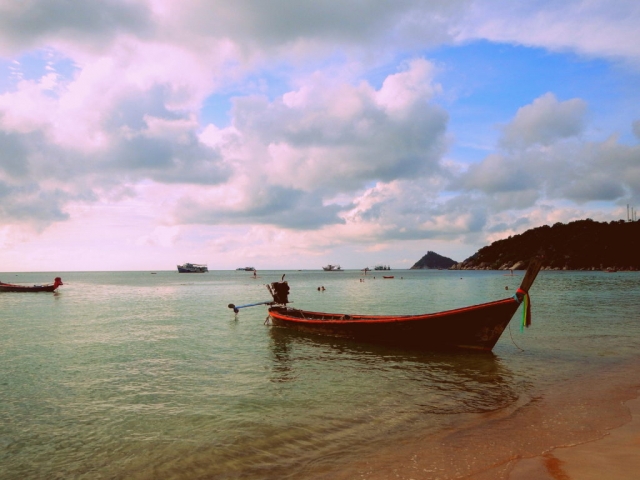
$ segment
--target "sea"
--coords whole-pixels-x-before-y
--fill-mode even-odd
[[[61,275],[64,285],[55,293],[0,293],[0,479],[312,479],[418,479],[507,478],[514,462],[598,438],[631,419],[623,402],[636,397],[640,386],[640,272],[542,271],[531,289],[532,326],[521,329],[521,306],[491,353],[415,351],[300,333],[269,325],[266,306],[244,307],[236,314],[228,307],[271,300],[265,284],[284,279],[290,283],[292,307],[327,312],[383,314],[411,314],[435,312],[513,296],[525,272],[424,270],[358,271],[257,271],[212,271],[202,274],[180,274],[176,271],[0,273],[0,282],[42,285]]]

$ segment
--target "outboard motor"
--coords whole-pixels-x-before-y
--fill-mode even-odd
[[[273,298],[275,304],[280,304],[285,305],[289,303],[288,296],[290,289],[289,285],[284,279],[284,274],[280,282],[273,282],[267,286]]]

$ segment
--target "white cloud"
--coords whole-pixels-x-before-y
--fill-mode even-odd
[[[195,112],[212,87],[214,72],[228,60],[225,56],[213,59],[219,51],[214,49],[200,58],[175,46],[137,43],[125,38],[112,44],[107,56],[83,56],[83,62],[71,76],[65,76],[46,68],[40,78],[19,81],[14,88],[0,94],[0,178],[8,194],[2,209],[3,218],[44,224],[68,219],[65,206],[73,202],[93,202],[110,191],[118,191],[121,184],[149,179],[167,183],[217,184],[227,178],[229,170],[218,152],[199,141],[197,133],[200,128]]]
[[[640,67],[640,30],[636,27],[640,22],[640,11],[636,0],[617,0],[613,2],[605,0],[567,0],[560,2],[553,0],[537,0],[525,2],[514,2],[510,0],[476,0],[466,13],[464,21],[460,22],[459,40],[484,39],[497,42],[516,43],[529,46],[541,47],[555,51],[574,51],[583,55],[621,59]]]
[[[417,239],[444,239],[453,240],[461,236],[482,229],[485,219],[481,208],[476,208],[472,202],[466,203],[457,198],[450,200],[439,198],[446,183],[444,178],[432,177],[414,181],[405,179],[386,183],[379,183],[354,199],[354,207],[345,214],[349,235],[352,242],[362,242],[391,241]]]
[[[389,114],[402,115],[414,108],[416,102],[422,102],[429,99],[436,93],[441,93],[441,85],[433,84],[431,80],[434,76],[434,69],[433,64],[423,59],[417,59],[410,62],[409,68],[405,71],[388,76],[384,81],[381,89],[375,96],[377,103],[384,107]]]
[[[419,179],[441,174],[440,160],[446,147],[445,136],[447,117],[443,110],[429,102],[437,87],[432,84],[432,66],[424,60],[414,60],[402,72],[389,76],[378,92],[365,82],[355,86],[316,74],[297,90],[288,92],[273,101],[260,97],[237,98],[234,103],[232,127],[223,130],[210,126],[200,137],[219,151],[235,169],[233,195],[228,185],[209,195],[207,199],[184,201],[178,216],[186,221],[209,223],[264,222],[292,228],[313,228],[332,223],[344,223],[339,214],[345,208],[327,201],[341,191],[353,194],[373,182],[390,182],[400,179]]]

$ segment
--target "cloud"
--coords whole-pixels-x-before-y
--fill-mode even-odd
[[[52,41],[79,42],[92,47],[102,47],[111,42],[118,34],[141,34],[151,30],[150,10],[144,3],[121,0],[93,0],[89,2],[77,2],[66,0],[26,0],[18,2],[5,1],[0,4],[0,46],[5,52],[37,47]]]
[[[572,137],[581,133],[584,127],[584,118],[587,107],[585,102],[580,99],[572,99],[560,103],[552,93],[548,93],[538,98],[531,104],[520,108],[512,122],[505,126],[503,130],[502,145],[509,147],[526,147],[537,144],[548,145],[562,139]]]
[[[349,139],[351,118],[366,119],[366,109],[381,111],[377,115],[385,117],[384,108],[375,103],[375,90],[364,88],[364,100],[372,105],[346,112],[345,104],[357,97],[350,94],[359,89],[340,84],[343,94],[336,97],[331,108],[309,99],[319,94],[330,100],[333,91],[326,92],[320,83],[311,88],[310,97],[289,108],[282,102],[255,102],[252,97],[238,99],[236,126],[220,135],[239,145],[204,143],[197,134],[198,121],[186,110],[171,108],[172,91],[158,85],[138,91],[128,84],[117,86],[101,97],[87,119],[79,112],[75,121],[67,115],[64,122],[57,121],[58,113],[75,111],[68,103],[69,91],[79,87],[80,79],[63,89],[59,98],[46,97],[39,82],[25,82],[18,91],[4,94],[0,100],[4,114],[0,122],[5,129],[0,140],[5,147],[0,168],[12,181],[13,190],[40,184],[38,195],[30,195],[32,209],[15,195],[8,197],[4,215],[19,219],[61,221],[69,217],[63,210],[66,201],[94,201],[125,183],[149,180],[165,184],[216,185],[228,179],[231,174],[245,182],[237,197],[244,200],[226,212],[211,213],[192,204],[183,221],[238,223],[256,221],[294,228],[315,228],[323,224],[343,222],[337,215],[342,207],[325,204],[319,190],[344,177],[345,189],[356,188],[378,176],[408,175],[421,169],[422,152],[411,150],[392,155],[367,146],[373,160],[363,159],[359,165],[349,165],[350,153],[363,148],[377,132],[382,136],[386,127],[395,125],[399,130],[408,121],[421,118],[429,125],[435,122],[435,141],[444,127],[440,111],[427,107],[421,117],[407,110],[406,116],[383,119],[361,138]],[[38,115],[36,108],[20,103],[21,98],[39,98],[51,108],[45,116]],[[296,171],[287,171],[282,150],[288,148],[295,152],[300,161]],[[62,134],[79,123],[84,135],[73,142]],[[36,199],[55,196],[55,209],[40,208]],[[255,152],[266,152],[268,158],[256,156]],[[307,178],[304,182],[298,173],[303,172]],[[379,163],[374,162],[376,156],[383,156]],[[415,101],[429,100],[418,96]],[[422,136],[422,130],[412,134]],[[305,130],[298,129],[305,122]],[[309,168],[317,161],[317,168]]]
[[[177,217],[187,222],[226,223],[251,222],[268,223],[290,228],[316,228],[328,224],[345,223],[339,214],[346,209],[345,204],[333,200],[336,195],[344,194],[348,197],[374,183],[387,183],[402,179],[419,179],[443,175],[440,159],[447,146],[446,127],[448,118],[445,112],[430,101],[439,87],[433,83],[433,69],[430,63],[422,59],[417,59],[406,64],[400,72],[388,76],[378,91],[364,81],[356,85],[314,74],[296,90],[290,91],[271,101],[261,95],[235,98],[232,113],[232,126],[220,130],[211,124],[201,135],[202,141],[219,152],[234,169],[230,182],[210,195],[208,203],[198,200],[185,201],[178,210]]]
[[[21,2],[3,2],[0,6],[0,50],[10,55],[47,45],[62,49],[70,49],[85,55],[108,52],[111,47],[125,37],[148,43],[164,43],[202,54],[211,47],[223,45],[236,50],[238,62],[263,62],[269,55],[304,62],[311,56],[331,54],[338,47],[345,53],[364,55],[372,48],[393,54],[393,49],[401,45],[412,48],[452,41],[451,27],[471,0],[440,0],[427,3],[417,0],[364,3],[359,0],[329,0],[322,2],[293,2],[286,0],[273,0],[267,3],[257,0],[239,0],[232,3],[222,0],[185,0],[177,3],[171,0],[100,0],[79,4],[66,0],[28,0]]]
[[[321,195],[317,192],[303,192],[299,190],[274,186],[265,186],[253,191],[251,195],[243,194],[235,201],[230,201],[224,206],[214,201],[208,202],[197,200],[192,197],[183,199],[178,203],[175,213],[181,223],[188,224],[216,224],[231,225],[266,224],[289,229],[316,229],[326,225],[345,223],[337,214],[344,208],[337,205],[324,205]]]
[[[632,129],[635,136],[639,139],[640,139],[640,120],[635,120],[632,124]]]
[[[580,203],[592,201],[618,201],[622,202],[626,199],[637,201],[640,197],[640,146],[630,146],[620,143],[616,135],[601,142],[589,142],[570,149],[558,147],[549,153],[545,179],[546,190],[548,198],[564,198]]]
[[[460,197],[445,199],[441,198],[441,193],[446,182],[445,178],[432,177],[418,181],[404,179],[388,183],[379,183],[354,199],[354,207],[345,214],[351,241],[362,242],[365,238],[368,242],[425,239],[443,239],[452,240],[469,233],[481,230],[486,220],[484,207],[469,198],[464,199]]]
[[[136,241],[138,245],[154,247],[154,246],[171,247],[175,245],[180,235],[180,227],[176,226],[159,226],[154,228],[150,234],[139,237]]]
[[[458,37],[459,41],[468,41],[472,39],[484,39],[496,42],[516,43],[529,46],[541,47],[554,51],[572,51],[586,56],[611,58],[628,61],[636,66],[640,65],[640,32],[636,26],[640,21],[640,10],[635,0],[620,0],[613,2],[602,0],[570,0],[559,2],[552,0],[537,0],[526,2],[513,2],[509,0],[478,0],[466,11],[464,20],[460,22]]]
[[[17,185],[8,184],[0,180],[0,219],[1,223],[25,222],[42,229],[52,222],[68,220],[69,216],[63,209],[64,204],[70,200],[65,192],[55,189],[47,190],[41,189],[38,185],[33,183]]]
[[[136,133],[117,137],[108,148],[101,153],[97,167],[106,174],[113,174],[132,180],[148,179],[163,183],[217,184],[227,179],[230,173],[219,152],[202,143],[194,132],[195,128],[194,122],[165,120],[145,117],[146,128]]]
[[[25,161],[27,150],[22,135],[14,133],[7,133],[0,131],[0,170],[3,174],[13,178],[20,177],[24,177],[28,171],[28,167]]]
[[[436,72],[433,64],[423,59],[415,59],[410,62],[406,70],[389,76],[385,79],[380,90],[375,95],[377,103],[382,106],[389,114],[401,116],[413,108],[416,103],[432,98],[436,93],[441,93],[441,86],[430,82]]]
[[[0,178],[16,192],[37,190],[38,194],[22,198],[15,194],[5,199],[4,214],[18,220],[44,222],[57,222],[69,218],[64,208],[69,202],[93,202],[110,191],[121,191],[122,185],[149,180],[171,184],[217,184],[229,177],[229,168],[216,150],[202,143],[197,134],[200,127],[195,115],[189,108],[193,94],[180,89],[180,77],[176,83],[160,84],[154,73],[129,78],[121,73],[113,60],[98,59],[85,67],[73,78],[62,78],[50,72],[38,79],[20,81],[15,89],[0,94]],[[44,208],[38,199],[49,198],[51,208]],[[199,80],[191,92],[201,92]]]
[[[262,168],[270,183],[309,190],[323,188],[333,192],[358,189],[373,181],[390,181],[400,178],[419,177],[437,172],[442,153],[446,147],[445,133],[448,116],[442,109],[429,102],[433,91],[431,71],[426,60],[415,60],[400,75],[405,75],[412,80],[389,85],[389,81],[397,78],[394,74],[387,78],[378,92],[365,82],[355,86],[316,75],[299,90],[286,93],[282,98],[270,103],[264,99],[248,98],[235,100],[234,127],[247,143],[260,143],[264,153],[256,167]]]
[[[464,189],[471,190],[480,190],[489,193],[497,193],[512,192],[530,188],[532,186],[535,188],[537,185],[532,185],[531,164],[520,160],[511,156],[496,154],[491,154],[485,158],[482,162],[470,165],[468,171],[462,176],[461,185]],[[455,182],[453,186],[458,187]]]
[[[399,0],[395,2],[362,2],[358,0],[328,0],[321,2],[293,2],[286,0],[274,0],[267,3],[257,0],[240,0],[231,4],[223,0],[191,0],[172,5],[163,1],[165,18],[172,18],[182,30],[193,32],[202,37],[227,38],[241,46],[245,50],[269,50],[278,49],[282,52],[288,51],[298,55],[340,44],[343,48],[382,47],[389,42],[422,46],[450,40],[450,24],[452,20],[458,18],[463,7],[469,4],[468,0],[431,1],[427,4],[419,0]]]
[[[576,136],[584,127],[583,113],[586,109],[586,104],[581,98],[559,103],[553,95],[547,94],[518,110],[513,120],[504,127],[500,145],[509,148],[499,153],[492,153],[479,162],[471,165],[457,177],[453,178],[448,188],[455,191],[481,194],[479,201],[485,204],[489,210],[495,213],[510,210],[521,210],[533,207],[543,201],[571,201],[580,204],[599,201],[612,202],[640,198],[640,147],[624,145],[615,134],[603,141],[581,142]]]

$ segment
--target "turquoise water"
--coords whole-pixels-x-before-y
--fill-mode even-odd
[[[372,272],[364,280],[360,271],[263,271],[256,280],[247,272],[212,271],[206,274],[132,272],[0,273],[0,281],[26,284],[47,283],[59,274],[65,283],[56,294],[1,293],[0,302],[0,479],[104,478],[183,479],[334,478],[339,472],[347,478],[367,478],[367,462],[403,461],[403,449],[389,453],[390,445],[411,449],[416,445],[477,428],[490,428],[496,417],[514,415],[557,391],[578,376],[588,376],[637,361],[640,350],[640,272],[541,272],[531,291],[534,326],[521,333],[518,312],[491,354],[414,352],[361,344],[343,340],[303,335],[265,325],[266,307],[243,308],[237,317],[226,306],[269,300],[265,284],[287,275],[294,307],[320,311],[411,314],[444,310],[512,296],[522,276],[503,276],[502,272],[394,271],[388,280]],[[461,466],[438,471],[439,478],[459,478]],[[445,464],[446,451],[432,461]],[[498,463],[501,452],[487,452]],[[570,388],[578,399],[579,387]]]

